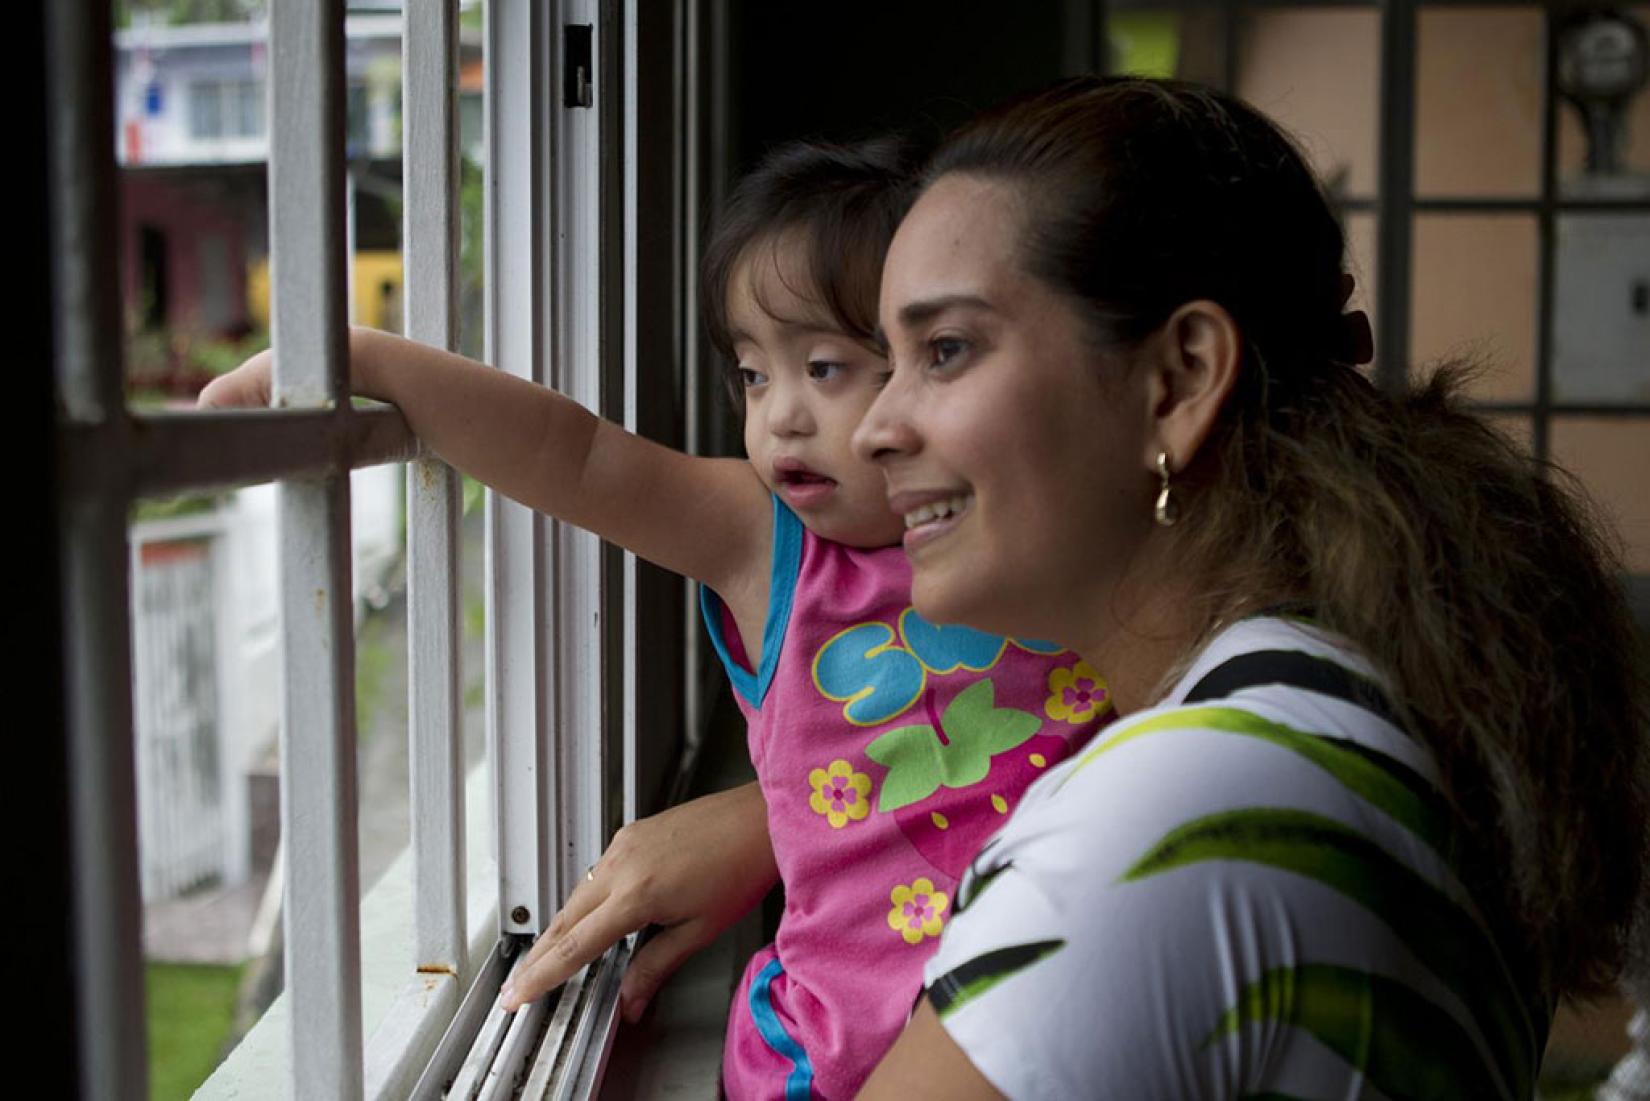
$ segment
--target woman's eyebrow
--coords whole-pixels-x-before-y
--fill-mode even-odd
[[[949,310],[961,308],[967,308],[995,312],[990,303],[976,295],[959,293],[911,302],[901,307],[897,315],[901,324],[906,327],[918,326]]]

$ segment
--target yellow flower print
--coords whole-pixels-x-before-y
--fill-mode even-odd
[[[840,829],[850,822],[865,819],[870,809],[869,795],[872,783],[868,775],[854,771],[848,761],[837,758],[826,769],[814,768],[809,775],[809,784],[812,790],[809,802],[813,810],[827,818],[832,828]]]
[[[1076,724],[1086,722],[1109,709],[1111,705],[1109,693],[1097,674],[1086,662],[1079,660],[1073,667],[1052,669],[1048,678],[1050,693],[1045,702],[1045,713],[1052,719]]]
[[[900,933],[908,944],[917,945],[926,937],[938,937],[943,924],[943,917],[949,905],[949,898],[944,892],[936,891],[930,879],[923,877],[915,880],[912,884],[895,886],[890,895],[892,906],[887,919],[891,929]]]

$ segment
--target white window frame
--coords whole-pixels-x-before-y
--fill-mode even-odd
[[[304,1098],[433,1096],[466,1074],[485,1097],[524,1074],[531,1096],[592,1096],[611,1040],[628,940],[536,1007],[507,1019],[495,1009],[503,971],[622,822],[639,812],[638,763],[647,753],[639,699],[668,670],[642,668],[636,658],[647,612],[638,598],[636,562],[591,538],[490,494],[487,505],[487,724],[495,787],[499,941],[479,959],[468,951],[460,710],[457,474],[423,451],[396,409],[352,407],[346,382],[344,0],[278,0],[269,12],[270,187],[275,409],[232,413],[136,413],[125,408],[115,241],[111,34],[108,0],[61,0],[48,6],[52,219],[60,512],[79,1067],[85,1096],[118,1096],[147,1077],[133,762],[127,512],[138,497],[277,481],[283,666],[281,742],[287,1059],[272,1094]],[[555,386],[603,414],[638,426],[650,398],[639,385],[637,287],[643,268],[665,266],[672,284],[679,390],[698,389],[691,325],[693,216],[682,203],[690,182],[675,180],[673,256],[638,256],[638,35],[664,11],[679,67],[695,61],[681,45],[700,18],[698,0],[642,11],[645,0],[490,0],[487,11],[487,358],[502,369]],[[367,1043],[362,1035],[349,471],[400,460],[408,466],[409,724],[416,915],[405,987]],[[406,333],[449,349],[457,340],[457,0],[407,0],[404,49]],[[562,102],[563,27],[590,26],[595,73],[588,105]],[[677,166],[698,164],[691,133],[669,136]],[[696,669],[681,684],[696,710]]]

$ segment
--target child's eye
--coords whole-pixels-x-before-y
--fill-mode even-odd
[[[808,361],[806,370],[808,378],[813,381],[820,382],[828,381],[839,376],[844,369],[844,365],[835,362],[819,360]]]
[[[759,386],[767,381],[766,376],[760,372],[753,369],[741,366],[737,370],[742,386],[747,389]]]
[[[942,368],[954,365],[970,348],[969,342],[959,337],[937,337],[929,341],[930,359],[930,367]]]

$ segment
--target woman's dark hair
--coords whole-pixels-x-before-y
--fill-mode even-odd
[[[1212,435],[1176,480],[1184,515],[1166,552],[1200,595],[1195,612],[1203,628],[1282,603],[1308,607],[1322,625],[1351,639],[1390,680],[1404,724],[1434,752],[1460,827],[1456,865],[1512,961],[1552,996],[1594,994],[1617,982],[1628,945],[1646,850],[1645,736],[1650,719],[1643,652],[1621,588],[1619,559],[1571,477],[1529,455],[1462,406],[1461,389],[1471,370],[1449,365],[1397,393],[1379,391],[1352,364],[1365,359],[1357,326],[1344,317],[1344,236],[1304,158],[1272,122],[1236,98],[1182,82],[1079,77],[970,122],[937,151],[925,179],[960,173],[1010,183],[1024,208],[1023,261],[1029,272],[1078,305],[1109,370],[1128,371],[1136,347],[1186,301],[1214,300],[1234,317],[1245,344],[1238,379]]]
[[[710,341],[724,359],[726,381],[737,405],[742,405],[743,393],[738,381],[728,311],[732,281],[757,248],[804,247],[801,266],[809,285],[795,288],[801,297],[817,301],[846,334],[874,347],[881,271],[887,248],[913,197],[915,159],[907,141],[893,136],[844,145],[798,140],[773,149],[736,185],[717,218],[704,251],[700,287],[701,313]]]

